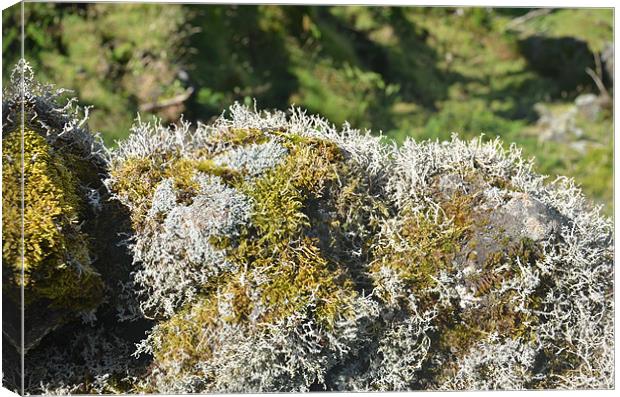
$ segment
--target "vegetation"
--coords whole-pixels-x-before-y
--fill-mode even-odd
[[[601,387],[608,378],[610,354],[599,337],[574,342],[577,346],[597,345],[585,355],[568,354],[562,361],[554,358],[574,343],[561,331],[576,306],[589,307],[587,318],[571,318],[578,332],[602,332],[609,342],[607,311],[598,305],[610,305],[610,284],[603,275],[610,270],[609,227],[569,183],[544,184],[514,145],[507,151],[497,142],[451,140],[444,143],[405,141],[401,148],[383,146],[378,139],[347,128],[340,132],[321,119],[309,117],[296,109],[288,119],[284,113],[257,113],[238,104],[229,109],[230,117],[192,129],[188,123],[169,129],[160,124],[139,123],[111,155],[109,187],[128,208],[134,219],[134,281],[142,312],[157,322],[137,351],[153,358],[150,369],[133,387],[142,392],[212,392],[338,390],[397,390],[483,388]],[[574,278],[593,269],[574,267],[578,256],[596,253],[599,272],[589,275],[599,293],[582,301],[575,296],[584,286]],[[569,242],[579,215],[590,238],[586,249]],[[552,299],[553,291],[563,291],[571,309]]]
[[[4,385],[31,394],[268,392],[582,388],[614,388],[613,226],[600,203],[611,198],[611,86],[609,45],[610,10],[540,10],[427,8],[139,5],[26,3],[28,18],[42,22],[27,29],[33,65],[20,59],[8,78],[3,100],[3,299]],[[82,109],[64,90],[38,83],[34,73],[75,90],[88,106]],[[258,111],[253,98],[263,107],[288,107],[293,101],[328,116],[327,120],[292,105],[288,111]],[[4,30],[6,55],[15,54],[16,25]],[[20,340],[20,289],[27,293],[23,344]],[[584,18],[596,24],[567,36],[563,21],[579,25]],[[563,171],[583,182],[583,191],[571,178],[542,176],[539,170]],[[353,129],[347,120],[365,128],[384,128],[384,135]],[[102,131],[107,144],[89,129],[90,123]],[[16,20],[15,9],[2,14],[5,21]],[[24,353],[24,374],[17,362]]]
[[[34,393],[179,393],[249,391],[608,388],[613,386],[613,281],[612,226],[567,179],[545,183],[514,145],[505,150],[499,141],[415,141],[407,138],[401,147],[383,145],[380,138],[345,127],[341,130],[296,108],[291,114],[256,112],[237,104],[212,124],[165,126],[158,122],[136,123],[127,139],[104,155],[100,141],[85,128],[79,110],[60,105],[58,93],[33,81],[28,65],[21,63],[5,96],[4,176],[6,220],[16,220],[20,173],[16,166],[21,140],[16,139],[22,103],[29,123],[24,133],[25,153],[30,159],[24,169],[26,265],[24,285],[29,291],[25,347],[16,341],[18,316],[4,318],[3,335],[7,386],[16,389],[21,375],[15,362],[24,348],[27,391]],[[20,234],[9,224],[2,257],[6,267],[3,293],[15,313]],[[16,77],[23,70],[26,94],[23,100]],[[124,258],[127,248],[134,261],[130,266]],[[34,209],[42,220],[30,223]]]
[[[524,148],[526,157],[536,157],[539,173],[550,175],[564,174],[574,177],[590,196],[612,213],[612,109],[604,107],[597,117],[577,122],[584,134],[543,140],[544,130],[537,122],[536,103],[543,103],[558,107],[569,106],[578,95],[600,91],[585,69],[596,71],[609,92],[612,82],[604,70],[604,54],[613,39],[612,9],[559,9],[546,12],[524,9],[386,7],[236,6],[29,3],[25,5],[27,57],[40,78],[74,90],[85,104],[94,106],[91,116],[92,128],[102,132],[106,145],[125,137],[137,113],[160,116],[166,123],[178,121],[182,112],[187,121],[206,121],[237,101],[250,105],[254,99],[260,108],[284,109],[295,103],[339,125],[346,121],[359,127],[372,129],[401,142],[408,136],[420,139],[448,139],[453,131],[468,139],[484,133],[486,139],[500,137],[506,142],[517,142]],[[19,55],[19,11],[15,6],[2,13],[5,28],[3,78]]]

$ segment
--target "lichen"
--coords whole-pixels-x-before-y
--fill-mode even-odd
[[[120,234],[127,231],[127,211],[116,202],[110,202],[102,180],[107,172],[103,146],[97,135],[89,131],[86,122],[89,111],[78,108],[73,99],[63,99],[60,91],[36,82],[27,63],[21,62],[15,68],[3,97],[3,176],[2,194],[3,206],[3,311],[3,348],[12,359],[5,361],[6,386],[21,393],[43,393],[47,385],[64,389],[63,382],[94,383],[112,377],[105,364],[96,369],[92,366],[107,362],[117,351],[110,349],[96,357],[103,361],[89,360],[82,378],[77,379],[74,372],[62,372],[68,368],[79,368],[79,351],[84,345],[64,345],[65,341],[78,333],[92,341],[94,328],[106,326],[105,337],[127,343],[131,333],[111,331],[116,328],[117,307],[123,307],[123,311],[131,311],[133,292],[122,291],[129,274],[127,256],[121,244]],[[71,384],[67,390],[95,391],[88,386],[75,388]],[[20,379],[33,386],[25,390],[19,390]],[[60,364],[53,360],[60,350],[62,356]],[[100,380],[89,378],[93,372],[99,372]],[[23,357],[23,368],[14,357]],[[144,326],[135,324],[137,330]]]
[[[325,121],[293,107],[289,114],[257,112],[236,104],[212,124],[164,126],[159,122],[136,122],[128,139],[92,164],[84,150],[73,151],[57,137],[41,134],[40,125],[26,129],[26,182],[35,177],[41,182],[25,189],[26,199],[34,195],[45,208],[41,232],[27,234],[25,283],[56,302],[85,304],[96,297],[96,288],[69,289],[97,273],[108,305],[80,313],[83,323],[66,323],[67,342],[50,336],[29,355],[52,366],[28,362],[33,392],[189,393],[336,390],[378,391],[456,389],[613,388],[613,228],[568,179],[545,182],[514,146],[505,149],[499,141],[405,141],[401,147],[382,145],[380,139],[345,126],[339,130]],[[3,219],[19,221],[19,134],[4,136]],[[124,242],[134,260],[130,269],[112,259],[108,267],[95,257],[104,242],[119,242],[96,231],[115,222],[131,225],[131,234]],[[41,288],[45,265],[63,273],[77,270],[65,265],[68,251],[82,262],[82,277],[57,277],[52,289]],[[13,223],[6,228],[3,255],[12,272],[18,269],[19,231]],[[110,196],[104,194],[96,177],[103,173]],[[113,197],[116,207],[108,207],[101,197]],[[101,366],[94,351],[100,351],[106,364]],[[8,131],[19,131],[7,120]]]

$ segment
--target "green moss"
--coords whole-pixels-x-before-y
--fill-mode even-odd
[[[318,297],[317,317],[327,325],[331,325],[338,311],[335,306],[342,306],[346,295],[350,295],[353,290],[345,288],[341,290],[343,277],[336,264],[330,263],[321,251],[317,240],[305,236],[313,220],[305,212],[310,201],[320,199],[328,182],[336,178],[336,165],[343,159],[340,150],[333,143],[314,138],[307,138],[276,132],[283,140],[283,144],[289,151],[289,155],[281,164],[254,181],[245,181],[238,185],[239,189],[251,198],[254,205],[250,226],[242,231],[239,245],[229,251],[229,257],[240,263],[247,263],[253,267],[268,269],[271,280],[264,288],[263,298],[271,321],[290,315],[308,304],[310,296]]]
[[[24,132],[23,161],[24,193],[23,230],[23,258],[24,278],[20,277],[22,264],[21,171],[22,164],[20,131],[11,131],[3,141],[3,266],[10,275],[12,291],[22,285],[26,289],[25,298],[27,305],[43,300],[49,301],[52,307],[79,310],[95,307],[102,299],[103,285],[99,275],[91,266],[88,236],[79,230],[85,205],[79,193],[79,180],[73,172],[71,160],[54,151],[42,136],[28,128]]]
[[[268,309],[264,321],[274,321],[302,311],[310,302],[311,298],[317,299],[316,318],[319,323],[329,328],[333,327],[333,323],[337,317],[343,315],[343,309],[353,296],[352,283],[344,278],[342,273],[333,268],[320,251],[315,240],[305,238],[302,242],[288,249],[280,254],[278,259],[280,266],[274,271],[270,282],[265,286],[261,295],[262,302]]]
[[[247,128],[233,129],[231,128],[218,133],[209,138],[209,142],[219,145],[226,144],[233,146],[243,146],[251,144],[258,144],[267,142],[269,139],[265,132],[259,129],[253,128]]]
[[[396,239],[395,244],[383,245],[379,244],[372,255],[380,259],[372,264],[370,271],[375,274],[380,273],[382,266],[392,269],[423,302],[431,303],[436,298],[426,292],[436,286],[436,280],[441,272],[449,273],[454,270],[454,264],[461,249],[466,243],[471,234],[471,230],[480,220],[474,213],[473,209],[477,202],[477,195],[456,192],[448,199],[441,199],[439,193],[435,196],[440,199],[441,211],[438,215],[439,219],[433,219],[433,214],[414,214],[407,210],[404,211],[403,220],[398,231],[392,238]],[[405,245],[407,249],[395,249],[400,245]]]
[[[459,356],[466,354],[471,346],[475,344],[475,342],[480,341],[485,335],[482,331],[474,327],[472,327],[467,324],[457,323],[440,334],[438,346],[440,350]]]
[[[191,368],[193,362],[209,360],[218,343],[203,341],[204,328],[217,328],[220,322],[248,325],[255,332],[260,332],[260,324],[273,324],[294,314],[304,312],[326,329],[331,329],[339,318],[352,316],[351,302],[357,295],[353,283],[339,265],[326,257],[317,239],[308,235],[315,220],[308,215],[310,203],[323,198],[326,185],[337,178],[336,171],[344,157],[336,145],[320,139],[300,137],[277,131],[268,133],[276,136],[288,150],[289,154],[282,163],[255,179],[231,178],[228,182],[252,199],[253,209],[249,226],[242,227],[239,237],[234,239],[224,236],[213,236],[210,241],[217,247],[225,250],[229,261],[237,264],[245,273],[228,273],[213,279],[205,286],[201,300],[183,309],[157,329],[157,337],[164,341],[155,353],[155,360],[162,365],[177,360],[186,368]],[[208,160],[192,166],[201,166],[203,171],[217,176],[220,172]],[[223,315],[218,310],[218,300],[226,296],[227,308]],[[257,284],[252,280],[259,275],[263,281]],[[252,132],[252,140],[261,139],[256,133]],[[243,140],[247,136],[237,131]],[[251,313],[256,317],[251,321]]]
[[[397,240],[394,245],[390,244],[376,249],[372,255],[380,259],[372,263],[370,270],[372,274],[379,274],[382,268],[386,267],[396,272],[399,278],[403,280],[409,289],[424,302],[430,303],[434,298],[427,292],[437,284],[435,280],[439,275],[441,271],[450,272],[453,268],[453,262],[460,248],[460,241],[463,235],[463,228],[457,226],[443,230],[434,222],[421,215],[407,215],[396,236],[394,236]],[[409,249],[395,249],[400,243],[405,243]],[[382,296],[387,300],[392,300],[392,296]]]
[[[212,160],[197,160],[194,165],[196,170],[209,174],[221,177],[224,181],[231,184],[242,179],[242,175],[237,171],[227,167],[218,165]]]

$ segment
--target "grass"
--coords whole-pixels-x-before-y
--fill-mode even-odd
[[[613,9],[559,9],[515,25],[514,19],[527,13],[528,9],[385,7],[341,7],[121,5],[66,6],[29,2],[26,6],[27,19],[41,22],[27,25],[28,57],[41,79],[72,89],[85,105],[94,105],[90,122],[92,129],[101,131],[107,146],[126,136],[140,106],[174,97],[191,85],[196,93],[182,104],[150,112],[169,122],[177,121],[183,112],[187,121],[209,121],[236,100],[251,105],[254,97],[259,108],[286,108],[294,104],[324,116],[337,125],[349,120],[354,127],[371,129],[401,143],[407,136],[417,139],[447,139],[453,131],[466,138],[484,134],[489,140],[499,135],[507,144],[514,142],[523,147],[526,156],[536,158],[539,173],[573,176],[595,202],[604,204],[606,214],[612,214],[612,117],[608,111],[595,121],[578,120],[589,142],[583,151],[575,150],[573,142],[539,142],[536,136],[537,115],[533,106],[539,102],[568,107],[578,94],[598,91],[582,67],[594,60],[565,58],[559,66],[527,49],[532,45],[559,51],[580,41],[588,52],[599,53],[613,38]],[[8,75],[6,66],[15,61],[17,54],[18,8],[3,11],[5,45],[4,82]]]

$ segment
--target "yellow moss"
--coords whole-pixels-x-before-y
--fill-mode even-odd
[[[137,231],[141,230],[141,224],[144,217],[150,208],[153,193],[158,183],[164,179],[165,170],[162,164],[151,159],[145,158],[132,158],[119,166],[111,169],[110,174],[113,184],[114,191],[122,198],[130,203],[132,207],[131,216],[132,224]]]
[[[355,294],[352,283],[344,278],[342,273],[329,264],[318,249],[316,241],[306,237],[301,243],[282,252],[278,257],[279,265],[270,274],[272,280],[261,289],[261,295],[263,302],[268,309],[264,321],[271,321],[286,317],[305,308],[313,296],[317,300],[317,320],[325,326],[331,327],[337,316],[345,314],[339,311],[345,308]]]
[[[340,151],[333,143],[316,139],[300,138],[302,141],[289,139],[283,143],[289,151],[289,155],[283,163],[270,170],[255,181],[241,181],[237,186],[241,191],[253,199],[255,209],[251,218],[260,242],[275,244],[291,239],[300,234],[303,228],[309,225],[308,217],[303,211],[307,200],[320,198],[326,183],[336,178],[336,163],[343,159]]]
[[[27,128],[24,132],[23,163],[24,193],[23,228],[23,261],[24,273],[23,284],[27,289],[25,296],[27,305],[42,298],[49,299],[52,305],[59,307],[86,308],[93,307],[100,301],[103,287],[99,276],[90,265],[91,261],[87,236],[79,230],[80,214],[84,205],[78,190],[78,180],[67,165],[71,161],[53,150],[42,136]],[[3,264],[10,272],[14,285],[22,285],[20,274],[22,265],[21,254],[21,182],[22,172],[21,139],[19,130],[10,133],[3,141]]]
[[[155,330],[154,336],[165,342],[156,348],[154,352],[155,361],[160,363],[171,362],[183,363],[187,365],[200,360],[207,360],[212,356],[213,346],[203,336],[205,329],[216,327],[219,318],[218,303],[214,296],[210,296],[182,310],[165,322],[161,323]]]
[[[220,145],[225,144],[229,144],[233,146],[242,146],[254,143],[258,144],[266,142],[269,138],[265,133],[265,132],[259,129],[228,129],[213,135],[209,140],[210,143]]]
[[[140,158],[132,158],[111,170],[110,174],[112,179],[115,192],[129,202],[132,206],[131,218],[134,229],[138,231],[142,230],[142,224],[148,211],[151,207],[153,195],[159,183],[165,179],[172,178],[175,189],[177,189],[180,202],[189,203],[197,193],[198,185],[194,178],[197,172],[201,172],[221,177],[226,182],[232,182],[243,178],[236,172],[226,167],[216,165],[211,159],[191,159],[183,158],[175,160]]]
[[[420,297],[422,302],[430,303],[435,298],[428,296],[428,291],[436,285],[436,279],[441,271],[450,272],[453,268],[453,262],[460,249],[465,229],[456,225],[443,229],[434,222],[423,216],[415,216],[411,215],[406,217],[398,233],[393,237],[399,240],[395,244],[404,244],[409,248],[404,250],[395,249],[393,245],[380,246],[373,252],[373,256],[379,259],[372,264],[370,270],[371,274],[379,274],[382,268],[386,267],[394,270],[410,289]],[[392,300],[392,297],[384,296],[383,299]]]

